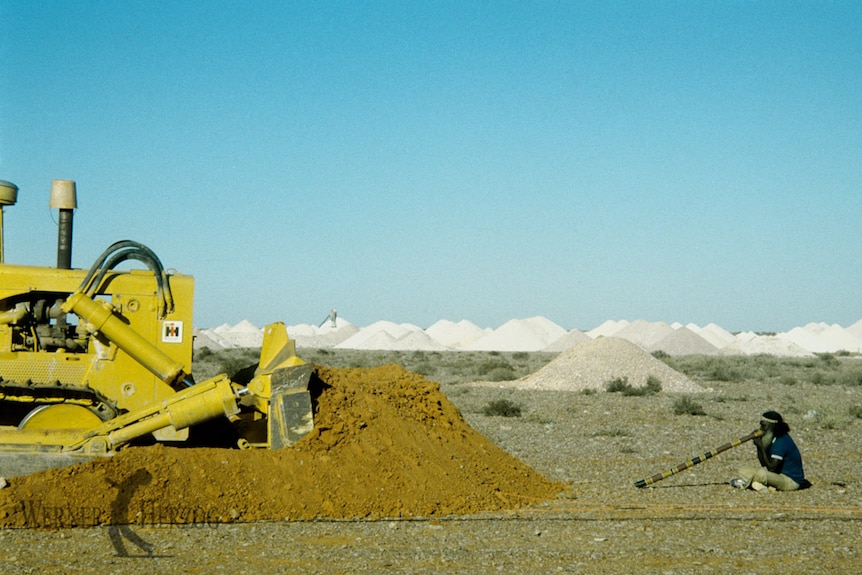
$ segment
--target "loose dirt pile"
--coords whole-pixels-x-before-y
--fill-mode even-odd
[[[471,428],[435,384],[396,365],[369,369],[316,368],[311,384],[317,389],[315,430],[292,448],[278,451],[174,448],[159,446],[129,448],[113,457],[11,480],[9,487],[0,491],[0,527],[58,527],[134,523],[201,523],[326,518],[372,518],[458,515],[515,508],[556,497],[566,486],[548,480]]]
[[[648,377],[653,376],[661,382],[663,392],[704,392],[703,388],[656,358],[637,345],[621,338],[603,337],[593,340],[583,341],[564,352],[551,362],[535,373],[516,381],[489,383],[485,385],[526,389],[569,391],[595,390],[604,391],[607,383],[618,378],[624,378],[635,388],[646,386]]]

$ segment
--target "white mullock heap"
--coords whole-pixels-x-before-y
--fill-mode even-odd
[[[862,319],[845,329],[837,324],[812,323],[773,335],[762,335],[751,332],[732,333],[713,323],[701,327],[695,324],[616,320],[609,320],[587,332],[576,329],[567,330],[544,317],[510,320],[496,328],[483,328],[467,320],[458,321],[440,320],[426,329],[407,323],[398,324],[388,321],[379,321],[361,328],[338,316],[335,327],[328,321],[319,326],[304,324],[289,326],[287,331],[300,348],[327,348],[381,350],[441,350],[524,352],[539,351],[562,352],[587,341],[610,337],[630,342],[648,352],[663,351],[673,356],[722,354],[739,355],[766,354],[789,357],[807,357],[817,353],[862,352]],[[213,350],[260,346],[264,329],[244,320],[233,326],[226,324],[213,328],[195,329],[195,348],[208,347]]]

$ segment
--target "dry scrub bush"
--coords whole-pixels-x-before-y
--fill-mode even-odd
[[[828,353],[806,358],[782,357],[767,355],[745,356],[696,356],[658,357],[671,367],[698,382],[722,382],[739,383],[747,381],[769,383],[778,383],[791,386],[804,382],[809,382],[818,385],[831,385],[862,386],[862,363],[858,359],[841,353],[833,354]]]
[[[628,377],[618,377],[606,383],[605,387],[608,392],[618,392],[625,396],[647,396],[657,394],[662,388],[660,380],[651,375],[647,377],[646,385],[639,387],[632,386],[628,381]]]
[[[483,408],[482,413],[487,416],[517,417],[521,417],[521,407],[509,400],[505,399],[499,399],[490,402]]]
[[[676,415],[684,415],[701,416],[706,414],[702,405],[688,396],[682,396],[675,401],[673,405],[673,413]]]

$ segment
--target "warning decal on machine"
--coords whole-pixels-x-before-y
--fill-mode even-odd
[[[167,343],[182,343],[183,339],[183,321],[164,321],[162,327],[162,342]]]

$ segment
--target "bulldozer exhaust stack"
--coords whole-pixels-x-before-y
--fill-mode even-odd
[[[50,194],[49,207],[53,209],[59,209],[58,228],[57,261],[57,269],[71,269],[71,265],[74,209],[77,209],[76,182],[68,180],[53,180]]]

